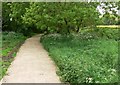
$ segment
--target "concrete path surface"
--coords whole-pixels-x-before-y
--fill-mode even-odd
[[[60,83],[59,77],[56,74],[56,68],[54,63],[48,55],[48,54],[44,49],[40,42],[40,35],[36,35],[31,38],[27,39],[23,45],[21,47],[18,52],[16,57],[15,58],[15,59],[9,68],[7,74],[3,79],[2,83]]]

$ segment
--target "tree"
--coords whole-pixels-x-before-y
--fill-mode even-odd
[[[98,16],[99,16],[97,11],[96,8],[98,3],[94,3],[90,2],[91,3],[83,2],[78,3],[66,2],[55,2],[57,3],[51,2],[52,3],[44,2],[40,2],[42,3],[36,2],[31,2],[23,3],[25,2],[19,3],[21,2],[16,2],[12,3],[12,2],[10,3],[3,3],[3,21],[4,21],[3,25],[3,29],[6,30],[12,30],[17,32],[21,32],[25,34],[30,34],[28,33],[36,32],[40,33],[41,32],[48,33],[52,33],[54,32],[68,34],[72,32],[80,32],[80,29],[86,27],[92,28],[95,27],[96,24],[98,19],[99,19]]]
[[[10,22],[11,24],[9,13],[10,15],[11,11],[10,8],[9,10],[11,3],[3,3],[2,6],[3,4],[2,9],[3,7],[2,11],[2,15],[3,19],[2,20],[2,24],[3,30],[9,30],[9,27],[7,26],[10,26]]]
[[[118,23],[118,16],[117,12],[119,8],[118,7],[118,2],[114,3],[116,2],[102,2],[99,6],[101,7],[103,11],[102,14],[101,21],[102,21],[104,22],[100,24],[113,25],[114,23],[114,25]]]
[[[70,33],[72,29],[73,30],[77,32],[79,32],[80,28],[82,28],[86,26],[90,26],[88,27],[94,26],[96,25],[96,21],[98,18],[98,14],[96,10],[96,8],[93,4],[95,3],[84,3],[86,2],[78,3],[68,3],[64,2],[66,3],[32,3],[30,4],[30,8],[27,9],[25,14],[22,18],[24,23],[28,26],[32,26],[33,25],[38,29],[42,31],[51,32],[68,33]]]
[[[25,10],[28,6],[29,8],[29,3],[26,3],[22,2],[24,3],[17,2],[11,3],[13,2],[4,2],[3,5],[3,11],[2,9],[3,13],[2,11],[3,17],[3,30],[12,30],[17,32],[21,32],[23,30],[24,24],[23,25],[22,20],[21,16],[24,15],[24,14],[26,10]]]

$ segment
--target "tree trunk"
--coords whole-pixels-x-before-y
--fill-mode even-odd
[[[79,25],[77,28],[77,31],[76,32],[78,33],[80,29]]]

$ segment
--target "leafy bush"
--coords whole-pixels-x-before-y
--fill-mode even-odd
[[[86,29],[82,29],[81,32],[79,34],[77,34],[78,36],[81,36],[79,37],[80,39],[100,39],[100,38],[103,39],[104,38],[104,39],[113,39],[117,41],[120,40],[119,34],[120,34],[119,32],[119,28],[118,29],[116,28],[116,29],[113,29],[113,28],[93,28],[92,30],[91,28],[88,29],[87,27]],[[76,35],[76,34],[75,35]]]
[[[85,38],[87,39],[79,38],[82,36],[64,36],[60,35],[56,36],[52,35],[45,35],[47,36],[43,36],[41,41],[45,48],[49,53],[49,54],[53,60],[54,60],[57,65],[59,69],[57,73],[58,73],[59,76],[61,76],[61,80],[65,82],[76,83],[111,83],[116,82],[118,81],[117,68],[118,50],[118,42],[113,39],[107,39],[103,38],[99,39],[91,39]]]
[[[118,29],[116,28],[117,29],[109,28],[96,28],[96,30],[95,31],[100,35],[98,36],[103,38],[104,36],[105,38],[119,40],[120,39],[119,36],[119,27]]]

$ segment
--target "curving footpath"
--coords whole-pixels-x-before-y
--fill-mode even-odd
[[[48,54],[44,49],[40,42],[40,36],[42,35],[38,35],[34,36],[26,40],[24,44],[23,44],[19,50],[19,52],[18,52],[16,57],[15,58],[15,59],[9,68],[6,76],[2,79],[2,83],[60,83],[59,77],[56,74],[56,67],[54,63],[48,55]]]

